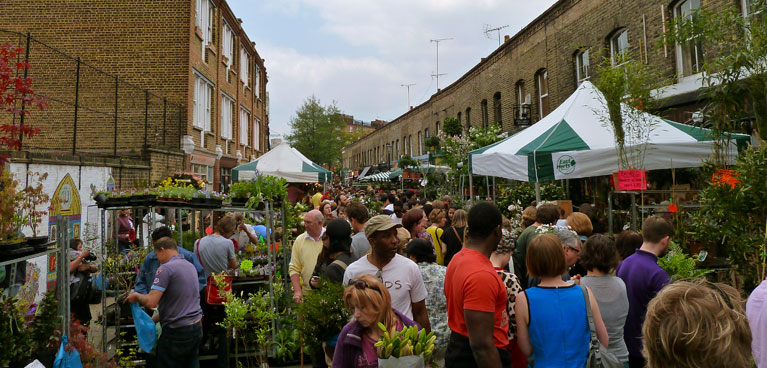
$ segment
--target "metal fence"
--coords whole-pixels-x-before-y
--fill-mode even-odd
[[[118,156],[138,156],[147,148],[179,150],[185,122],[183,105],[168,102],[166,97],[157,95],[80,60],[33,38],[28,34],[11,31],[0,30],[0,45],[10,44],[13,49],[20,48],[24,51],[16,57],[18,62],[28,60],[29,68],[19,71],[17,76],[32,78],[32,87],[37,95],[46,97],[50,106],[44,110],[20,105],[16,107],[29,110],[30,114],[26,116],[0,116],[0,122],[12,119],[11,123],[30,125],[40,128],[40,134],[30,139],[23,137],[22,150],[83,155]]]

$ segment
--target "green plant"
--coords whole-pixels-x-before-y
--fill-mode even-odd
[[[412,326],[405,328],[401,331],[396,331],[393,327],[388,331],[386,326],[379,322],[378,326],[384,333],[375,345],[378,349],[378,357],[383,360],[392,357],[397,358],[407,356],[414,356],[422,355],[425,362],[429,362],[434,349],[434,344],[436,337],[433,331],[428,333],[423,329],[419,329],[418,326]]]
[[[401,168],[410,167],[415,167],[418,165],[418,161],[414,159],[410,156],[410,155],[406,154],[400,158],[399,163],[399,164]],[[433,138],[437,138],[435,137],[427,137],[427,139]]]
[[[0,240],[12,240],[18,238],[18,226],[20,217],[17,212],[18,203],[21,198],[21,194],[16,189],[18,182],[14,179],[10,170],[0,170]]]
[[[434,147],[434,149],[438,149],[440,146],[440,142],[439,137],[435,136],[429,136],[424,139],[424,144],[428,147]]]
[[[58,302],[54,290],[47,292],[37,307],[33,321],[29,324],[29,334],[32,345],[32,356],[38,356],[45,351],[56,347],[60,334],[59,330],[60,324],[58,313]]]
[[[49,195],[43,189],[43,181],[47,179],[49,173],[27,172],[29,183],[21,192],[21,198],[20,207],[25,224],[31,228],[34,236],[37,236],[37,230],[44,216],[49,212],[38,209],[38,207],[50,201]]]
[[[463,131],[463,127],[459,119],[452,117],[444,118],[442,130],[446,135],[450,137],[462,135]]]
[[[691,213],[690,221],[691,237],[707,245],[718,243],[722,245],[718,249],[723,251],[737,269],[738,274],[743,276],[744,282],[743,288],[748,292],[764,279],[767,266],[765,262],[767,235],[765,228],[767,220],[767,146],[750,147],[740,154],[732,170],[716,170],[712,164],[705,168],[712,176],[708,184],[699,194],[701,210]]]
[[[304,302],[298,306],[299,312],[299,329],[303,338],[304,344],[310,351],[317,351],[314,349],[321,349],[322,342],[330,339],[338,333],[349,320],[351,313],[345,306],[343,301],[344,285],[333,283],[321,277],[319,289],[311,293],[304,294]]]
[[[294,328],[281,328],[275,336],[276,353],[276,357],[278,361],[286,362],[294,359],[294,355],[298,352],[300,339],[300,335],[298,330]]]
[[[513,204],[524,208],[530,205],[536,199],[535,192],[535,187],[534,183],[527,183],[525,182],[511,188],[505,187],[501,188],[498,203],[499,208],[503,211]],[[566,196],[562,187],[554,183],[541,184],[540,189],[541,201],[550,201],[564,199]],[[508,209],[504,214],[512,215]]]
[[[672,280],[685,279],[690,279],[702,277],[709,273],[713,272],[713,270],[696,269],[696,258],[685,254],[683,250],[679,245],[672,241],[669,245],[668,251],[665,256],[658,259],[658,265],[668,273]]]
[[[29,354],[33,346],[33,343],[30,337],[30,330],[25,328],[23,316],[17,304],[17,299],[8,297],[4,292],[0,292],[0,344],[3,348],[0,351],[0,366],[6,367],[11,366],[22,366],[25,364],[20,364]]]

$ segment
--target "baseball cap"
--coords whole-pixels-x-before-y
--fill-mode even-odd
[[[403,226],[395,222],[390,216],[386,215],[377,215],[368,220],[365,224],[364,229],[366,236],[369,237],[374,233],[380,231],[385,231],[394,228],[399,228]]]

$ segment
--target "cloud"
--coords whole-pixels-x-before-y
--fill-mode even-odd
[[[510,25],[500,35],[512,34],[522,28],[552,4],[554,0],[525,1],[481,0],[389,0],[385,1],[355,0],[229,0],[236,14],[244,20],[243,25],[251,38],[256,40],[260,55],[265,58],[269,81],[271,125],[272,132],[288,133],[288,120],[307,97],[313,94],[325,104],[335,100],[342,111],[366,121],[378,118],[391,120],[407,111],[407,91],[401,84],[416,83],[411,89],[411,105],[421,104],[437,90],[432,75],[436,70],[435,44],[429,39],[453,38],[439,44],[439,66],[441,87],[447,86],[499,46],[495,33],[487,37],[483,32],[483,25],[499,26]]]

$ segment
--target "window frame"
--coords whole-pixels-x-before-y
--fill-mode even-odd
[[[576,77],[577,85],[579,85],[584,81],[590,79],[590,68],[589,49],[588,48],[577,51],[575,55],[575,59]]]
[[[614,67],[616,64],[616,57],[628,52],[630,48],[630,43],[628,37],[628,29],[624,27],[614,31],[609,39],[610,53],[611,63]],[[626,34],[625,35],[625,46],[620,53],[616,53],[616,49],[617,49],[621,46],[619,42],[622,35]],[[622,63],[616,65],[622,65]]]
[[[194,73],[195,79],[195,83],[193,97],[193,127],[200,129],[203,132],[211,132],[211,125],[212,103],[214,84],[201,74],[195,71]],[[206,105],[201,104],[202,101],[207,101]],[[203,89],[202,87],[208,87]]]
[[[233,140],[234,129],[234,125],[233,112],[235,104],[235,100],[231,97],[226,94],[227,93],[221,92],[221,131],[220,136],[228,141]],[[227,117],[228,119],[228,125],[227,122]]]
[[[549,91],[548,82],[547,69],[541,69],[535,74],[536,80],[536,85],[538,94],[539,110],[540,119],[542,119],[551,112],[550,110]],[[545,93],[543,93],[544,87],[542,82],[546,81],[545,82]],[[544,112],[544,98],[546,107]]]
[[[494,105],[493,107],[494,111],[494,124],[498,124],[503,127],[502,118],[502,95],[500,91],[498,91],[493,95],[493,99]]]
[[[488,103],[487,99],[483,99],[481,102],[481,107],[482,127],[484,128],[489,126],[489,120]]]
[[[249,85],[250,58],[250,54],[243,44],[241,44],[240,55],[240,79],[243,83],[243,87],[248,87]]]
[[[228,69],[233,65],[234,61],[234,50],[235,40],[233,28],[230,26],[226,20],[223,20],[222,35],[222,56],[227,57],[227,61],[226,63]]]
[[[255,117],[253,120],[253,149],[260,152],[260,132],[261,128],[260,126],[261,122],[259,118]]]
[[[250,112],[244,106],[240,105],[238,121],[240,125],[240,144],[247,147],[249,144],[248,140],[250,139],[249,134],[250,116],[251,118]],[[245,121],[243,123],[243,117],[245,117]],[[245,113],[245,115],[242,114]]]
[[[702,47],[699,40],[689,39],[684,44],[676,43],[675,48],[677,75],[680,78],[688,77],[700,73],[704,59]],[[674,3],[672,10],[672,14],[675,19],[681,19],[684,17],[693,17],[694,9],[701,9],[701,0],[681,0]],[[693,1],[697,2],[698,7],[694,8],[690,7],[687,14],[683,14],[686,10],[682,9],[683,5],[694,2]],[[695,60],[690,59],[687,63],[686,58],[690,58],[694,56]],[[687,64],[689,64],[689,71],[685,69]]]

